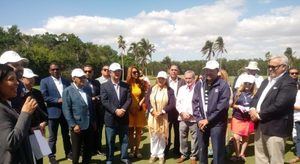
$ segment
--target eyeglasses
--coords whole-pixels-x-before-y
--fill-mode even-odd
[[[107,71],[109,70],[107,69],[101,69],[106,72]]]
[[[139,74],[139,72],[137,71],[133,71],[132,74]]]
[[[291,72],[288,74],[293,75],[298,75],[300,73],[296,72]]]
[[[279,67],[284,65],[285,64],[281,64],[276,66],[270,65],[268,65],[268,68],[272,70],[277,70]]]
[[[92,73],[92,71],[90,70],[86,70],[83,72],[88,73]]]
[[[51,71],[59,71],[61,69],[57,68],[53,68],[55,69],[51,69]]]

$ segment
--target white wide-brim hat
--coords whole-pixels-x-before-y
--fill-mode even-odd
[[[23,77],[27,78],[31,78],[39,76],[38,75],[34,73],[31,69],[27,68],[24,68],[23,73]]]
[[[245,67],[245,69],[254,70],[259,70],[257,71],[261,70],[258,68],[258,63],[255,61],[250,61],[247,67]]]

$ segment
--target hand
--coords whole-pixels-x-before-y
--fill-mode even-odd
[[[118,117],[123,117],[125,113],[125,110],[123,109],[116,109],[116,111],[115,112]]]
[[[58,101],[58,103],[62,103],[62,98],[59,98]]]
[[[255,122],[259,120],[257,111],[253,108],[251,110],[250,108],[249,114],[252,121]]]
[[[182,112],[180,113],[180,117],[181,117],[183,121],[188,121],[191,117],[191,115],[186,112]]]
[[[160,115],[160,113],[155,111],[152,111],[151,113],[154,118],[157,119]]]
[[[39,127],[41,132],[44,137],[45,135],[45,128],[47,123],[45,122],[41,122],[43,123],[40,123]]]
[[[79,125],[75,125],[73,129],[74,132],[79,134],[81,130]]]
[[[198,123],[198,128],[199,126],[200,130],[204,132],[207,127],[208,123],[208,120],[206,119],[202,119],[204,120],[200,120]]]
[[[24,103],[22,108],[21,111],[24,112],[31,114],[36,110],[37,104],[36,100],[29,96],[29,97],[26,98],[25,103]]]

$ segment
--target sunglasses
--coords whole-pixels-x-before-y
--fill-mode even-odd
[[[92,71],[90,70],[86,70],[83,72],[88,73],[92,73]]]
[[[101,69],[104,71],[108,71],[108,69]]]
[[[281,64],[276,66],[270,65],[268,65],[268,68],[272,70],[277,70],[279,67],[284,65],[285,64]]]
[[[51,71],[59,71],[61,69],[57,68],[53,68],[55,69],[51,69]]]
[[[244,85],[252,85],[254,83],[244,82]]]
[[[139,72],[137,71],[133,71],[132,74],[139,74]]]
[[[296,72],[291,72],[290,75],[298,75],[300,73]]]

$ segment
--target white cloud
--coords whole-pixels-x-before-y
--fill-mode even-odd
[[[295,6],[291,6],[270,10],[267,14],[243,18],[244,0],[222,0],[210,5],[197,6],[174,12],[167,10],[146,12],[142,10],[138,15],[124,19],[120,19],[97,16],[89,16],[81,15],[69,17],[59,16],[53,17],[48,19],[43,27],[38,27],[28,30],[24,30],[29,34],[34,34],[47,32],[59,34],[62,33],[74,33],[86,41],[93,42],[97,44],[108,44],[117,49],[116,39],[120,34],[123,35],[128,44],[138,41],[144,37],[150,40],[150,42],[155,44],[156,48],[156,52],[153,56],[153,60],[160,60],[168,55],[177,60],[186,60],[203,59],[200,51],[206,40],[214,40],[219,36],[223,36],[228,53],[227,57],[231,59],[238,58],[264,58],[265,52],[270,51],[274,53],[282,53],[287,46],[291,46],[296,52],[300,47],[300,30],[300,7]]]

